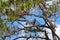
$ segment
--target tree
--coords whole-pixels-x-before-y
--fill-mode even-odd
[[[55,33],[56,24],[55,23],[56,23],[56,19],[58,16],[55,15],[60,14],[55,12],[57,12],[57,10],[59,10],[58,7],[59,6],[58,4],[60,4],[60,1],[58,1],[55,3],[55,2],[53,2],[53,5],[47,5],[45,0],[6,0],[6,1],[5,0],[0,0],[0,35],[2,39],[5,40],[7,37],[10,37],[10,36],[15,34],[15,35],[19,33],[19,31],[24,30],[25,33],[31,32],[31,33],[34,32],[36,34],[33,36],[31,34],[28,36],[26,35],[26,36],[17,37],[17,38],[15,38],[14,40],[19,39],[19,38],[26,38],[26,40],[30,39],[30,38],[36,38],[36,40],[38,40],[39,37],[42,40],[44,39],[44,40],[50,40],[47,30],[45,28],[47,28],[50,29],[52,33],[51,34],[52,34],[52,38],[53,38],[53,40],[60,40],[60,37]],[[36,14],[29,13],[30,9],[34,8],[38,6],[38,8],[42,11],[42,15],[36,15]],[[42,18],[44,20],[45,23],[44,24],[41,24],[41,23],[37,22],[36,18],[33,19],[33,20],[28,20],[26,19],[26,16],[34,16],[39,18]],[[14,27],[14,25],[13,24],[14,22],[17,22],[18,24],[22,25],[23,28],[19,28],[19,27]],[[41,32],[41,33],[44,33],[44,35],[45,37],[37,36],[37,32]],[[54,18],[54,20],[51,19],[50,21],[50,19],[51,17]],[[21,23],[21,22],[25,22],[25,25]],[[25,25],[29,25],[29,26],[25,26]],[[47,8],[46,6],[48,6]],[[23,18],[21,19],[21,18]],[[20,21],[22,21],[20,22]],[[10,24],[12,24],[10,25]],[[37,23],[36,22],[37,22]],[[18,32],[18,33],[17,33]],[[41,35],[41,34],[40,35]]]

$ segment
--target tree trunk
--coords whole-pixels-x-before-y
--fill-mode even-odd
[[[55,31],[55,30],[54,28],[52,32],[53,40],[57,40],[57,39],[54,33]]]

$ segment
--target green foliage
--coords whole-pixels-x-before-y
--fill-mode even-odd
[[[13,21],[11,20],[16,21],[18,20],[18,17],[16,17],[12,15],[7,18],[8,21]]]
[[[0,12],[1,14],[2,10],[0,7]]]
[[[6,0],[4,3],[3,1],[3,6],[8,6],[9,4],[8,0],[7,2]]]
[[[6,32],[8,32],[8,27],[5,22],[3,25],[3,30]]]
[[[60,4],[60,0],[59,2],[55,2],[58,4]]]
[[[2,4],[2,0],[0,0],[0,7]]]
[[[0,23],[4,22],[3,21],[0,17]]]
[[[8,25],[7,27],[6,23],[2,23],[4,24],[0,24],[0,29],[6,32],[8,32]]]
[[[52,11],[55,11],[56,10],[56,6],[52,5],[51,7],[50,5],[48,9]]]

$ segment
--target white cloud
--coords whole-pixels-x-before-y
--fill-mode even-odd
[[[60,25],[57,25],[56,32],[56,33],[60,38]]]
[[[52,5],[53,3],[53,1],[47,1],[46,4]]]

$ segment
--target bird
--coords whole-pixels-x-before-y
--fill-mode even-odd
[[[34,17],[33,25],[35,25],[36,21],[36,19]]]

